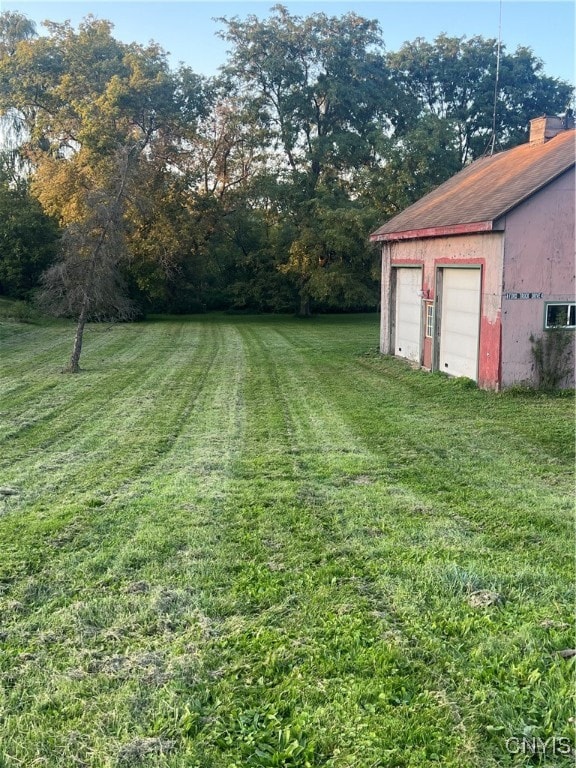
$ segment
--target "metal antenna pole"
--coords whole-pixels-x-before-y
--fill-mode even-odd
[[[496,73],[494,95],[492,130],[492,134],[490,151],[490,155],[493,155],[495,149],[496,135],[496,127],[497,107],[499,80],[501,49],[501,40],[502,18],[502,0],[500,0],[499,7],[499,24],[498,37],[497,54]]]

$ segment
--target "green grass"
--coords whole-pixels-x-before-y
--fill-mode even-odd
[[[80,376],[61,375],[72,341],[72,325],[17,322],[5,316],[0,325],[0,487],[18,492],[0,499],[0,766],[225,768],[258,766],[354,768],[489,768],[498,766],[571,765],[563,739],[573,740],[573,663],[557,653],[574,645],[573,398],[525,392],[487,393],[439,375],[429,375],[377,354],[377,316],[323,317],[307,322],[284,318],[166,318],[130,325],[88,327]],[[531,757],[518,748],[522,736],[549,743],[545,754]],[[486,593],[498,593],[486,606],[473,603]]]

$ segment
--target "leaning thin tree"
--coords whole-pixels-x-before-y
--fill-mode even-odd
[[[69,24],[44,23],[49,33],[45,38],[31,38],[20,35],[14,44],[2,46],[3,27],[0,23],[0,114],[16,114],[26,128],[29,140],[20,148],[28,160],[33,173],[31,189],[46,211],[57,218],[63,231],[60,261],[45,274],[40,299],[49,311],[77,318],[75,341],[68,370],[78,372],[84,328],[89,319],[128,318],[133,310],[124,295],[121,274],[127,248],[126,228],[137,191],[146,175],[171,173],[182,137],[189,133],[202,110],[202,82],[186,69],[171,73],[165,53],[156,45],[126,45],[111,37],[112,24],[88,16],[76,30]],[[5,27],[14,28],[13,17]]]
[[[44,310],[55,316],[72,316],[77,318],[76,330],[70,361],[65,370],[72,373],[79,373],[84,330],[88,320],[125,320],[133,317],[134,307],[131,301],[127,298],[120,267],[126,250],[124,231],[124,205],[132,167],[137,158],[138,146],[123,149],[117,151],[112,166],[115,170],[108,186],[86,191],[85,199],[85,215],[66,226],[62,237],[60,259],[44,273],[37,301]]]

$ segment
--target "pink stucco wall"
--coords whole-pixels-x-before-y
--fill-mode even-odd
[[[511,212],[505,219],[505,233],[502,310],[502,387],[521,382],[536,384],[533,358],[531,348],[530,335],[541,336],[543,332],[545,301],[575,301],[575,173],[572,169]],[[543,292],[543,299],[506,299],[505,293],[528,293]],[[574,331],[566,331],[572,337],[572,355],[574,351]],[[564,384],[574,386],[574,376]]]
[[[423,267],[423,290],[431,300],[435,298],[437,268],[461,265],[481,266],[482,272],[481,323],[479,347],[478,382],[481,387],[497,388],[499,380],[500,346],[500,321],[503,254],[503,232],[490,232],[479,234],[472,234],[400,241],[384,244],[382,266],[382,318],[381,351],[388,354],[391,350],[388,341],[389,327],[390,269],[395,266],[410,265]]]

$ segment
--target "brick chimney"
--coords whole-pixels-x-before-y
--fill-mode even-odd
[[[546,142],[558,134],[566,129],[565,119],[557,116],[549,116],[546,115],[530,120],[530,135],[529,140],[530,144],[541,144]]]

